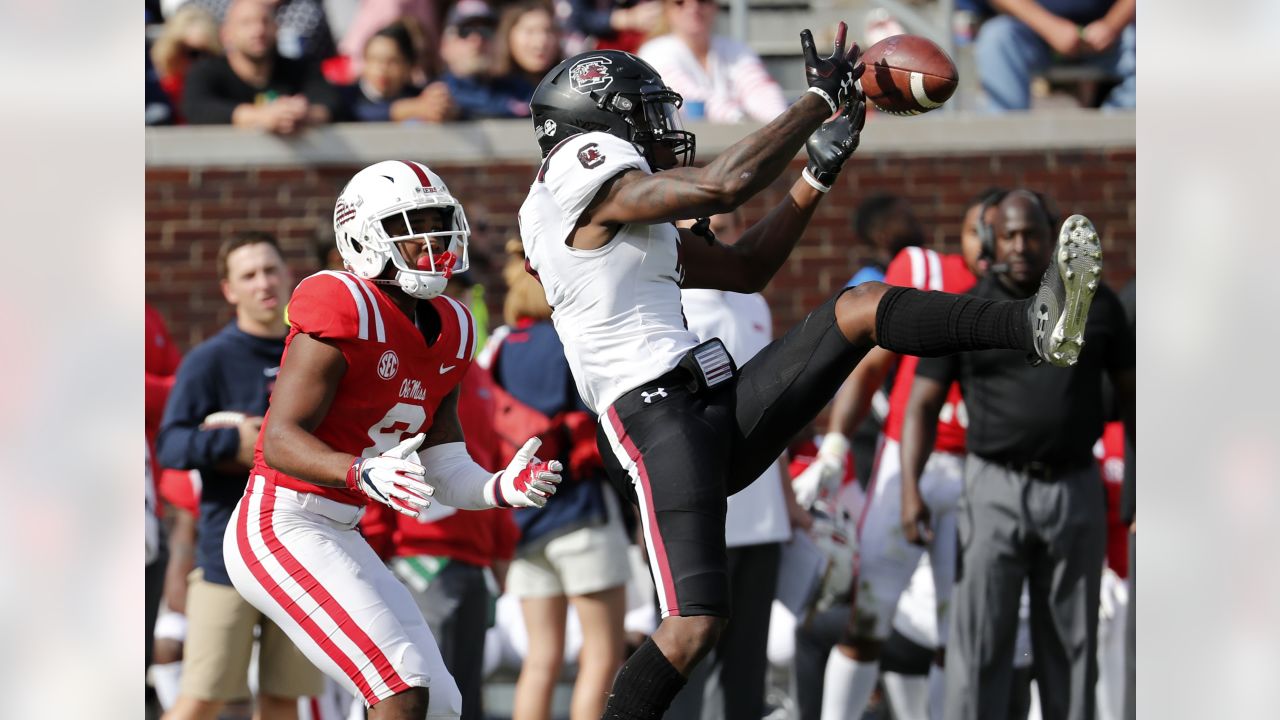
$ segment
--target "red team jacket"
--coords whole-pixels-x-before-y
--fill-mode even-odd
[[[940,255],[934,251],[912,246],[904,249],[895,257],[887,269],[884,282],[890,285],[953,293],[964,293],[976,284],[976,279],[959,255]],[[961,454],[965,453],[965,436],[967,421],[958,382],[953,384],[940,414],[935,447],[937,451]],[[884,425],[885,436],[901,443],[902,425],[918,361],[917,356],[900,356],[898,369],[890,396],[890,410]]]

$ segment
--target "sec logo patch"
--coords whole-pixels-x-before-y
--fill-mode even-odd
[[[399,361],[398,357],[394,351],[389,350],[384,352],[379,361],[377,369],[380,377],[388,380],[394,377],[398,370]]]

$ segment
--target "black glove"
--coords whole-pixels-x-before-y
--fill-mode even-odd
[[[845,162],[857,148],[865,119],[866,102],[861,93],[855,92],[855,97],[839,116],[825,123],[808,138],[806,146],[809,159],[805,171],[806,177],[818,190],[825,192],[830,189]]]
[[[814,92],[827,101],[833,114],[844,104],[854,88],[854,83],[865,70],[865,66],[859,62],[860,50],[856,42],[852,46],[845,54],[844,45],[847,33],[847,25],[841,21],[838,26],[832,54],[828,57],[820,59],[817,55],[812,34],[808,29],[801,31],[802,50],[806,65],[805,73],[809,92]]]

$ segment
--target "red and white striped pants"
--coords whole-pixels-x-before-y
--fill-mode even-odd
[[[461,694],[444,664],[435,639],[407,589],[382,562],[356,529],[362,508],[278,487],[267,488],[264,478],[255,475],[228,524],[223,549],[229,576],[241,595],[278,625],[317,668],[371,705],[414,686],[430,688],[429,718],[458,718],[461,712]]]

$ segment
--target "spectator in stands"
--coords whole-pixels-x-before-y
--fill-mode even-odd
[[[768,73],[759,57],[749,47],[733,39],[712,34],[718,7],[715,0],[665,0],[665,26],[659,30],[667,33],[645,43],[637,54],[653,66],[670,87],[684,97],[683,114],[686,120],[705,120],[722,123],[735,122],[748,118],[762,122],[770,121],[788,107],[781,89]]]
[[[556,5],[557,16],[566,32],[564,51],[567,57],[592,49],[614,49],[635,53],[643,43],[647,34],[660,22],[663,11],[663,0],[646,0],[627,6],[613,0],[557,0]]]
[[[503,10],[496,34],[493,72],[497,91],[506,95],[512,101],[528,106],[534,90],[545,74],[563,59],[560,41],[560,28],[549,0],[520,0]]]
[[[144,119],[146,126],[173,124],[175,115],[175,110],[167,94],[161,86],[158,75],[148,52],[145,58],[145,87],[144,96],[145,102]]]
[[[356,121],[375,122],[415,120],[423,122],[440,123],[452,118],[457,112],[447,87],[442,81],[435,81],[423,87],[414,83],[412,77],[417,64],[415,48],[410,32],[404,23],[397,22],[381,30],[369,39],[363,54],[364,61],[358,82],[344,89],[347,116]]]
[[[505,326],[495,331],[475,370],[483,368],[491,378],[497,436],[507,439],[520,431],[543,438],[542,457],[559,457],[565,465],[565,480],[556,496],[538,513],[514,512],[522,536],[507,578],[507,592],[520,598],[529,647],[516,687],[514,720],[549,720],[553,692],[563,667],[567,610],[572,604],[582,625],[582,643],[570,714],[572,720],[600,719],[614,677],[623,660],[626,587],[630,572],[621,506],[612,488],[606,485],[595,439],[595,418],[579,398],[541,286],[525,270],[522,244],[513,238],[506,247],[511,259],[503,272],[509,288],[504,307]],[[513,448],[501,447],[494,457]]]
[[[178,9],[174,15],[165,22],[162,32],[151,47],[150,56],[162,88],[175,108],[181,104],[185,80],[192,63],[199,59],[222,54],[222,48],[218,38],[219,32],[217,22],[209,12],[194,4],[187,4]],[[180,124],[185,121],[179,114],[174,121]]]
[[[157,443],[157,458],[164,467],[200,470],[203,481],[200,494],[196,567],[188,586],[185,607],[189,624],[179,697],[166,719],[213,718],[227,701],[249,697],[247,676],[255,629],[259,629],[259,718],[296,718],[296,697],[319,694],[323,687],[321,675],[278,627],[242,598],[231,584],[223,558],[223,538],[231,513],[244,490],[258,434],[283,351],[287,327],[282,316],[293,284],[274,237],[264,233],[240,232],[219,247],[217,262],[223,296],[235,309],[235,319],[220,332],[191,351],[180,366],[166,406]],[[244,417],[232,426],[205,427],[212,414],[225,411],[242,413]]]
[[[284,135],[292,134],[309,125],[326,123],[338,116],[341,106],[338,91],[326,82],[317,64],[283,58],[275,50],[276,26],[269,6],[258,0],[236,0],[227,11],[221,34],[226,55],[197,61],[188,75],[184,92],[183,113],[191,124],[230,124],[261,129]]]
[[[272,12],[278,28],[275,42],[280,56],[294,60],[309,60],[318,62],[336,54],[333,35],[328,23],[323,0],[255,0]],[[238,0],[188,0],[179,6],[195,5],[203,8],[211,13],[219,23],[223,23],[231,8]],[[173,13],[166,13],[167,18]]]
[[[976,40],[976,58],[981,81],[989,109],[995,112],[1029,109],[1031,100],[1030,85],[1032,77],[1057,63],[1071,62],[1099,68],[1117,77],[1120,81],[1103,102],[1103,108],[1134,108],[1136,104],[1136,0],[990,0],[990,6],[1001,13],[982,24]]]
[[[444,79],[464,119],[529,117],[528,101],[521,102],[505,80],[494,80],[493,73],[492,41],[496,33],[497,17],[491,7],[483,0],[461,0],[449,11],[441,43],[441,55],[447,69]]]
[[[397,22],[403,22],[412,27],[417,34],[415,42],[419,43],[416,54],[419,64],[415,68],[415,82],[424,82],[426,78],[438,76],[441,72],[439,19],[441,14],[441,7],[436,0],[361,0],[359,7],[339,46],[342,55],[350,59],[350,73],[353,78],[361,73],[364,61],[363,53],[370,38],[383,28]]]

